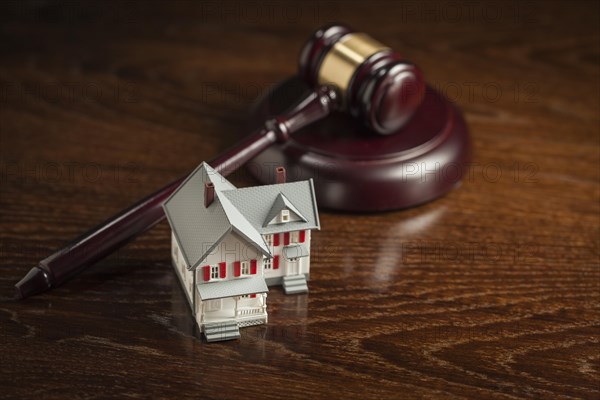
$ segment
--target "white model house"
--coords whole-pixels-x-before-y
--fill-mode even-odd
[[[311,230],[320,228],[312,180],[285,183],[285,170],[277,169],[277,184],[238,189],[206,163],[202,163],[165,202],[163,207],[172,230],[172,262],[198,324],[208,341],[226,340],[239,337],[239,327],[267,323],[267,285],[282,284],[287,294],[308,292],[307,283],[310,269],[310,248]]]

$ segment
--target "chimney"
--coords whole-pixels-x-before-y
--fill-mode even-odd
[[[214,200],[215,195],[214,188],[214,184],[211,182],[206,182],[205,184],[204,197],[204,204],[205,208],[207,208],[211,205]]]
[[[276,168],[276,183],[279,184],[286,183],[286,172],[285,168],[280,166]]]

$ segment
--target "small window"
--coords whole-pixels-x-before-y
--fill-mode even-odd
[[[281,213],[281,222],[288,222],[290,218],[289,210],[282,210]]]
[[[210,279],[212,280],[216,279],[219,279],[219,265],[211,265],[210,268]]]
[[[273,235],[265,235],[264,237],[265,243],[266,241],[267,246],[272,247],[273,245]]]
[[[241,264],[241,274],[244,275],[250,275],[250,262],[246,261],[242,261]]]
[[[211,300],[207,301],[205,311],[208,312],[212,312],[219,311],[221,308],[221,299],[217,299],[215,300]]]
[[[268,270],[272,269],[272,259],[268,259],[266,257],[263,261],[263,265],[265,270],[270,269]]]
[[[297,231],[292,231],[294,232],[290,232],[290,243],[298,243],[299,241],[299,232]]]

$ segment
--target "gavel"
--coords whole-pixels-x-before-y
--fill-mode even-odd
[[[376,134],[388,135],[396,131],[409,121],[423,100],[425,86],[421,72],[416,66],[403,59],[401,55],[363,33],[356,32],[346,26],[336,24],[321,28],[315,32],[302,49],[299,66],[299,75],[313,90],[298,100],[297,105],[285,113],[268,119],[263,127],[217,157],[209,163],[215,170],[225,176],[244,164],[275,143],[284,143],[296,132],[307,126],[323,119],[335,111],[343,111],[354,117]],[[15,285],[17,298],[24,298],[54,288],[98,261],[109,255],[161,221],[165,217],[161,205],[184,180],[184,176],[151,194],[88,231],[32,268],[25,277]]]

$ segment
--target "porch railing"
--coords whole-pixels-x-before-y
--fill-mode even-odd
[[[265,311],[265,307],[263,306],[260,306],[256,307],[238,307],[236,316],[246,316],[259,314],[263,314]]]

